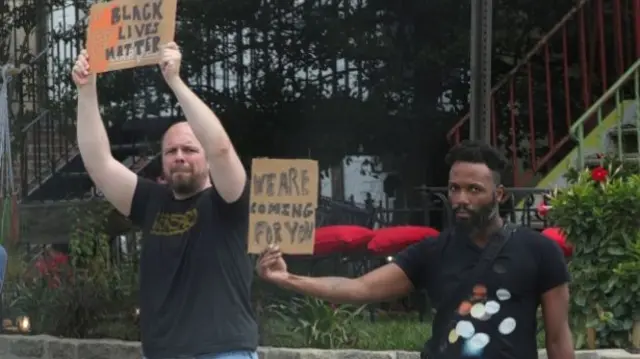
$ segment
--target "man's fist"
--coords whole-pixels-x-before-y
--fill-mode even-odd
[[[277,284],[286,281],[289,275],[287,271],[287,266],[278,247],[270,246],[264,251],[263,251],[256,265],[256,269],[260,277],[266,280]]]
[[[170,42],[162,47],[160,67],[163,75],[165,79],[165,81],[170,82],[178,78],[179,78],[180,67],[181,63],[182,56],[180,50],[178,46],[175,42]]]
[[[91,74],[90,70],[88,54],[86,50],[82,50],[75,63],[72,70],[71,75],[74,82],[78,88],[80,88],[86,85],[95,83],[95,74]]]

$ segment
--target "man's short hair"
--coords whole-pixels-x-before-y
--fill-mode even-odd
[[[464,162],[481,164],[485,164],[492,172],[496,185],[503,184],[502,180],[509,168],[509,163],[503,154],[488,144],[482,142],[466,140],[452,148],[446,156],[445,159],[446,164],[450,167],[457,162]]]
[[[166,135],[171,128],[181,123],[187,123],[187,120],[182,118],[171,122],[167,128],[166,128],[161,137],[161,142],[160,144],[162,150],[163,148],[163,146]]]

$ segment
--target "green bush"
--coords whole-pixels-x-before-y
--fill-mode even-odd
[[[37,334],[44,333],[62,337],[85,338],[111,337],[136,341],[139,337],[135,310],[137,301],[137,269],[135,263],[126,260],[115,263],[111,258],[109,241],[104,231],[105,212],[113,210],[106,205],[98,207],[87,213],[78,213],[74,208],[70,214],[77,222],[70,238],[70,256],[51,252],[47,248],[33,257],[27,257],[14,250],[3,294],[4,318],[12,319],[22,315],[29,316],[32,332]]]
[[[637,274],[640,252],[640,177],[632,168],[618,166],[610,160],[602,159],[603,166],[583,171],[571,170],[568,176],[571,185],[551,196],[550,220],[565,232],[567,240],[575,249],[569,265],[572,276],[571,290],[573,330],[577,334],[576,347],[581,348],[585,342],[585,328],[594,328],[597,333],[597,346],[602,347],[628,347],[628,337],[634,318],[640,308],[640,278]],[[635,271],[631,276],[629,271]]]
[[[359,339],[367,334],[357,331],[353,326],[354,322],[360,315],[365,306],[357,308],[344,305],[338,306],[329,304],[319,299],[308,297],[294,297],[287,301],[271,305],[268,311],[276,316],[284,323],[283,332],[279,333],[281,337],[291,339],[295,337],[302,338],[304,347],[310,347],[328,349],[357,345]]]

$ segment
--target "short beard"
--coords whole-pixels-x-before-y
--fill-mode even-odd
[[[467,233],[473,233],[482,231],[488,228],[496,217],[499,216],[498,203],[495,194],[493,200],[488,204],[479,208],[475,211],[471,213],[471,217],[466,220],[455,220],[455,227],[462,232]]]
[[[198,175],[192,174],[189,178],[182,180],[175,181],[171,175],[165,177],[167,184],[172,190],[176,195],[187,197],[197,193],[200,188],[198,179]]]

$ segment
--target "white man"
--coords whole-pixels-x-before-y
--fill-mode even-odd
[[[140,276],[140,305],[142,348],[145,359],[226,359],[255,358],[258,338],[257,327],[250,301],[250,290],[254,269],[247,254],[248,202],[247,174],[228,136],[216,115],[188,87],[180,77],[181,52],[174,42],[163,47],[160,67],[165,80],[177,98],[187,120],[168,128],[162,139],[162,183],[139,177],[112,157],[106,131],[99,113],[95,74],[91,73],[87,51],[82,51],[74,66],[72,76],[78,88],[77,135],[81,156],[91,179],[115,208],[143,230]]]

